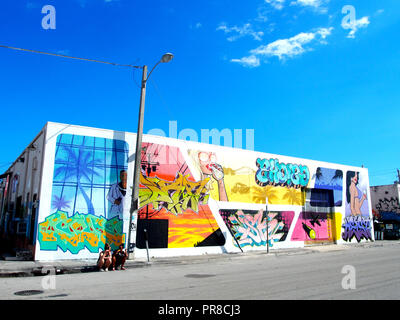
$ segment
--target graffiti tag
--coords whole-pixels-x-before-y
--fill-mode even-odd
[[[286,186],[303,187],[307,186],[310,179],[310,173],[308,167],[303,165],[291,164],[279,163],[279,159],[264,159],[258,158],[256,162],[258,169],[255,178],[258,185],[264,186],[273,184],[278,185],[280,184]]]
[[[125,243],[125,235],[123,232],[123,221],[116,216],[109,220],[101,216],[96,216],[92,214],[81,214],[77,213],[69,218],[67,212],[59,210],[57,212],[47,217],[44,222],[39,224],[39,241],[41,250],[56,250],[59,246],[65,253],[68,249],[72,254],[77,254],[86,247],[92,253],[98,252],[99,248],[104,247],[105,243],[109,243],[112,249],[117,249],[119,245]]]
[[[363,239],[372,240],[371,231],[371,222],[370,218],[366,218],[361,216],[349,216],[344,219],[343,225],[344,231],[342,235],[343,240],[350,242],[354,236],[359,243]]]
[[[390,200],[386,198],[382,199],[379,199],[379,201],[377,205],[376,204],[376,209],[380,212],[389,212],[400,213],[400,208],[399,201],[397,197],[395,198],[392,197]]]
[[[265,216],[263,211],[261,210],[256,214],[246,214],[240,210],[234,215],[229,216],[229,220],[232,226],[232,231],[240,246],[242,247],[249,246],[253,247],[266,246],[267,242],[267,219]],[[284,224],[281,220],[279,223],[276,217],[279,213],[269,213],[268,216],[269,221],[268,226],[268,244],[272,247],[274,242],[278,242],[285,233],[278,233],[284,228]]]
[[[179,172],[177,178],[171,182],[162,180],[157,177],[145,177],[141,174],[140,181],[141,184],[146,187],[139,190],[140,208],[142,208],[150,204],[152,204],[155,210],[160,210],[164,207],[167,211],[176,215],[183,214],[185,210],[190,209],[197,213],[199,209],[199,204],[207,204],[209,196],[207,187],[206,186],[210,179],[208,178],[198,182],[193,182],[188,180],[189,175],[184,176]]]

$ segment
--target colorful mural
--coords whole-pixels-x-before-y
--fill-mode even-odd
[[[113,250],[121,243],[125,243],[125,236],[122,231],[123,201],[126,194],[128,147],[125,141],[68,134],[61,134],[57,137],[52,188],[52,197],[51,208],[55,211],[51,211],[39,225],[38,239],[40,244],[40,250],[55,250],[59,248],[64,251],[69,251],[75,255],[85,248],[93,253],[104,247],[105,242],[109,242]]]
[[[367,177],[360,176],[360,172],[348,171],[346,175],[346,194],[345,217],[342,226],[343,228],[342,239],[349,242],[354,238],[359,242],[363,239],[372,240],[371,229],[372,231],[372,226],[369,207],[367,199],[368,189]]]
[[[138,248],[144,248],[143,231],[145,227],[149,234],[149,248],[180,248],[223,245],[225,240],[214,217],[208,205],[210,186],[210,180],[215,178],[212,173],[200,176],[200,180],[196,180],[187,165],[179,149],[171,146],[144,143],[142,157],[142,170],[139,194],[140,202],[137,242]],[[198,157],[197,166],[203,166]],[[151,170],[147,170],[150,166]]]
[[[349,216],[344,218],[343,227],[344,231],[342,235],[344,241],[351,241],[354,237],[359,243],[362,239],[369,240],[373,240],[371,232],[372,227],[371,223],[371,219],[360,216]]]
[[[255,177],[256,181],[260,186],[273,185],[278,185],[292,187],[306,187],[310,179],[310,175],[309,168],[303,165],[291,164],[280,163],[278,159],[262,159],[258,158],[256,162],[258,169]]]
[[[247,203],[265,203],[267,196],[269,200],[269,204],[292,205],[303,205],[305,201],[305,196],[304,192],[301,188],[289,187],[285,185],[270,185],[262,186],[258,185],[255,178],[257,170],[256,161],[250,154],[245,156],[243,155],[238,159],[235,155],[227,153],[222,153],[218,154],[214,152],[208,153],[196,150],[189,150],[189,155],[191,158],[193,166],[201,179],[210,178],[209,182],[207,186],[211,198],[217,201],[223,201]],[[213,175],[211,169],[206,168],[214,168]]]
[[[209,196],[205,187],[209,180],[207,179],[197,182],[189,181],[188,179],[189,175],[183,176],[179,171],[175,180],[171,182],[165,181],[156,177],[145,177],[141,174],[140,183],[147,188],[140,191],[140,204],[142,208],[152,203],[154,210],[160,210],[164,208],[169,212],[176,215],[185,213],[183,211],[190,209],[197,213],[199,209],[199,204],[207,204]]]
[[[318,167],[315,174],[314,174],[313,178],[315,178],[315,183],[314,188],[321,189],[329,190],[333,190],[333,194],[334,206],[338,207],[342,206],[343,200],[343,171],[341,170],[330,169]]]
[[[294,216],[294,212],[268,212],[268,216],[263,210],[256,211],[252,210],[220,210],[220,214],[233,236],[235,241],[233,242],[234,246],[240,247],[242,248],[247,246],[254,247],[266,246],[268,241],[269,247],[273,247],[274,243],[285,240]],[[268,238],[267,235],[267,227],[268,229]]]
[[[325,240],[329,241],[333,241],[332,228],[331,224],[328,218],[328,213],[312,212],[301,212],[299,217],[297,220],[291,239],[293,241],[321,241]]]
[[[123,233],[123,221],[116,216],[110,220],[91,214],[80,214],[78,213],[69,218],[67,212],[59,211],[47,217],[45,221],[39,224],[38,233],[39,242],[41,243],[41,250],[56,250],[59,248],[65,252],[69,251],[74,254],[78,253],[86,247],[90,252],[95,253],[107,243],[113,248],[117,248],[121,243],[125,243],[125,236]]]

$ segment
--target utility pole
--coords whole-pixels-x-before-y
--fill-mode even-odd
[[[147,81],[154,70],[160,63],[167,63],[173,59],[173,54],[167,53],[162,56],[161,60],[156,63],[149,73],[147,65],[143,66],[140,101],[138,120],[138,129],[136,135],[136,141],[135,162],[133,184],[133,188],[131,202],[129,222],[128,239],[128,259],[133,258],[134,247],[133,243],[133,239],[135,239],[136,235],[137,222],[139,206],[139,193],[141,158],[142,142],[143,128],[144,114],[146,90]],[[148,231],[146,227],[145,232],[146,241],[148,239]],[[146,247],[148,257],[148,244]]]
[[[398,168],[397,170],[398,178],[398,182],[396,182],[400,184],[400,171]]]
[[[267,254],[269,254],[269,223],[268,206],[268,197],[266,197],[266,206],[265,210],[266,214],[266,238],[267,244],[266,242],[267,248]]]
[[[131,222],[134,214],[138,215],[139,189],[140,174],[141,156],[142,137],[143,127],[144,110],[145,104],[146,86],[148,77],[147,72],[147,68],[146,64],[143,68],[141,88],[140,103],[138,121],[138,127],[136,137],[135,167],[134,170],[133,186],[131,203],[130,212],[129,224],[128,241],[128,260],[132,257],[133,248],[131,248],[132,234],[132,229],[137,227]],[[133,235],[136,236],[135,232]]]

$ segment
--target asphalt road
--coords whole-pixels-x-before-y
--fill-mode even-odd
[[[198,262],[183,265],[163,264],[112,272],[98,272],[55,276],[52,280],[44,277],[8,278],[0,279],[0,299],[33,299],[46,300],[53,299],[96,300],[100,299],[115,300],[270,300],[304,299],[319,300],[342,299],[346,300],[375,299],[400,299],[400,242],[386,243],[383,245],[361,246],[341,248],[312,250],[299,253],[261,254],[239,255],[226,259]],[[18,296],[13,293],[23,290],[44,290],[42,294],[30,296]],[[349,266],[356,273],[342,273],[344,266]],[[347,285],[348,289],[343,289],[343,284]],[[353,275],[352,279],[343,281]]]

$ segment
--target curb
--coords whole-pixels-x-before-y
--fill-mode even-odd
[[[6,270],[0,270],[0,278],[28,277],[45,276],[49,274],[48,270],[44,273],[43,268],[48,269],[50,267],[48,263],[47,265],[39,266],[37,267],[24,269],[16,271]],[[56,275],[73,274],[81,273],[98,272],[98,268],[94,263],[89,265],[67,267],[69,266],[53,266],[56,270]],[[125,266],[131,268],[137,268],[144,267],[152,265],[151,264],[139,262],[131,262],[133,263],[126,262]]]

